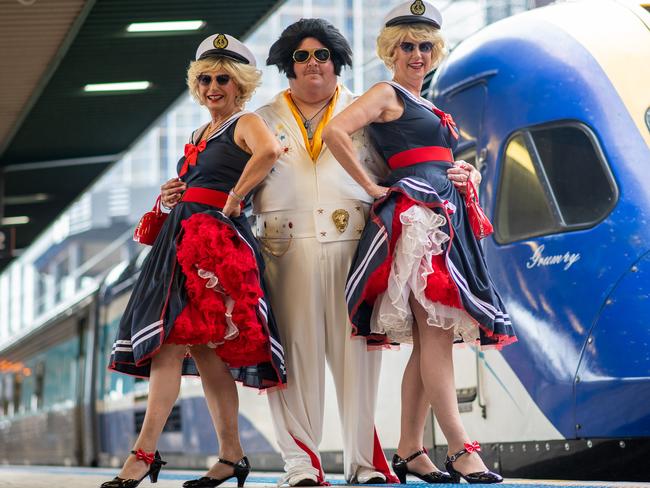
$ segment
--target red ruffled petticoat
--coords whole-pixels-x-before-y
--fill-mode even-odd
[[[236,233],[234,229],[209,215],[198,213],[182,222],[183,234],[178,246],[177,259],[186,278],[186,288],[189,298],[188,303],[177,318],[170,333],[165,342],[176,344],[206,344],[213,347],[222,360],[232,367],[251,366],[270,360],[269,340],[264,327],[257,313],[258,301],[263,295],[259,280],[258,267],[252,250]],[[226,316],[229,308],[231,309],[230,317]]]
[[[401,193],[397,198],[392,224],[392,232],[388,256],[384,261],[370,276],[364,292],[364,299],[367,303],[374,304],[378,296],[386,291],[392,264],[392,257],[394,253],[396,244],[402,233],[402,223],[399,216],[417,203]],[[432,255],[432,266],[435,271],[427,276],[427,285],[424,292],[426,297],[433,302],[460,309],[465,308],[461,305],[459,290],[449,274],[445,261],[444,254]]]

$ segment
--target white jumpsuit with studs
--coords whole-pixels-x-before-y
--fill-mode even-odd
[[[273,391],[268,394],[276,434],[288,476],[310,472],[322,481],[323,475],[318,448],[322,438],[325,394],[325,365],[327,361],[335,383],[344,447],[344,471],[347,481],[354,478],[360,466],[386,473],[388,469],[374,429],[374,416],[382,351],[369,351],[364,340],[352,339],[344,293],[346,279],[372,199],[347,173],[324,145],[315,163],[311,158],[300,129],[282,92],[269,103],[258,110],[280,142],[283,152],[270,174],[257,190],[254,199],[257,233],[264,251],[270,302],[276,318],[285,352],[288,380],[286,389]],[[385,166],[362,131],[352,137],[361,159],[375,178],[379,177]],[[353,95],[341,85],[334,115],[353,101]],[[336,212],[339,229],[331,217]]]

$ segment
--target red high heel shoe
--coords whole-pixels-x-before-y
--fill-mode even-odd
[[[481,472],[476,472],[468,474],[462,474],[453,467],[453,463],[462,455],[474,452],[480,452],[481,448],[478,442],[476,441],[470,443],[465,443],[463,449],[446,458],[445,466],[452,479],[452,483],[460,483],[461,476],[467,482],[471,484],[486,484],[499,483],[503,481],[503,478],[498,474],[488,470]]]
[[[166,464],[161,458],[160,454],[157,450],[153,453],[147,453],[141,449],[137,449],[130,452],[135,455],[137,460],[143,461],[151,467],[143,477],[138,480],[134,479],[125,479],[118,477],[104,483],[99,488],[135,488],[148,476],[149,476],[151,483],[156,483],[162,466]]]

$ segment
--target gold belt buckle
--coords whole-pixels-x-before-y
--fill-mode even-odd
[[[349,222],[349,212],[343,209],[337,209],[331,213],[331,218],[339,233],[343,233],[347,229]]]

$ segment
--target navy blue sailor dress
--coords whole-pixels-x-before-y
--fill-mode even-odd
[[[402,116],[395,121],[370,124],[369,129],[372,140],[392,171],[382,184],[389,187],[387,195],[374,202],[348,277],[345,293],[354,335],[365,337],[369,346],[382,347],[398,343],[412,343],[412,315],[408,299],[412,295],[427,313],[427,325],[454,330],[454,341],[500,348],[517,340],[510,318],[489,274],[482,249],[471,228],[467,215],[464,199],[447,177],[447,171],[452,165],[458,134],[451,117],[426,100],[416,97],[397,83],[389,82],[405,106]]]
[[[235,186],[251,156],[234,143],[234,133],[241,111],[230,119],[210,138],[200,142],[200,130],[196,131],[185,148],[185,154],[178,163],[178,174],[188,186],[180,202],[172,209],[143,265],[120,324],[109,362],[109,369],[140,377],[149,377],[151,360],[163,344],[208,345],[228,365],[234,378],[247,386],[263,389],[286,383],[284,356],[276,324],[267,300],[264,279],[264,260],[243,211],[240,217],[226,217],[221,211],[227,199],[229,190]],[[188,353],[183,363],[182,375],[199,375],[196,366]]]

